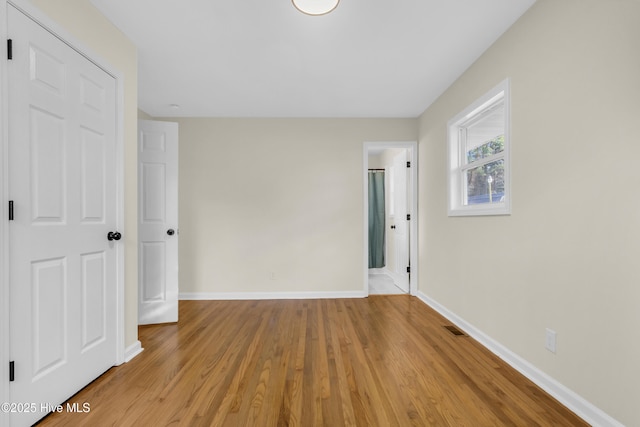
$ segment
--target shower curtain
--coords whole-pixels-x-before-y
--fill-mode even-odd
[[[369,210],[368,214],[369,230],[369,260],[368,264],[369,268],[381,268],[385,266],[385,187],[384,189],[385,176],[384,171],[369,171],[368,176],[368,205]]]

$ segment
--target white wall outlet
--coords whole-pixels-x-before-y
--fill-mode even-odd
[[[556,331],[546,328],[546,333],[545,348],[551,352],[555,354],[556,353],[557,345],[557,335]]]
[[[276,274],[275,272],[271,272],[270,275],[270,280],[276,280]]]

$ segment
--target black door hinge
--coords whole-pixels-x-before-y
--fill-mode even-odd
[[[407,214],[406,217],[407,220],[411,220],[411,215],[409,214]]]
[[[12,43],[12,39],[8,39],[7,42],[7,50],[8,60],[12,60],[13,58]]]
[[[411,267],[409,266],[407,266],[407,273],[408,273],[412,272],[410,271]]]
[[[14,220],[14,205],[13,201],[9,201],[9,221]]]
[[[407,161],[406,165],[407,163],[407,168],[410,168],[411,167],[411,163],[412,162],[408,161]]]
[[[12,382],[15,380],[15,370],[14,361],[10,361],[9,364],[9,381]]]

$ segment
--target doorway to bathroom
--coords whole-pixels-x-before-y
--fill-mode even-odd
[[[365,144],[364,150],[365,212],[365,290],[368,295],[379,294],[413,294],[418,285],[416,279],[417,273],[417,228],[416,224],[417,198],[416,190],[417,170],[415,162],[417,147],[415,142],[371,142]]]

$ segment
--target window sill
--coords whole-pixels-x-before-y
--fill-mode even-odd
[[[494,204],[492,207],[476,205],[453,208],[450,208],[448,212],[448,216],[452,217],[467,216],[504,216],[511,215],[511,211],[510,207],[503,203],[499,204]]]

